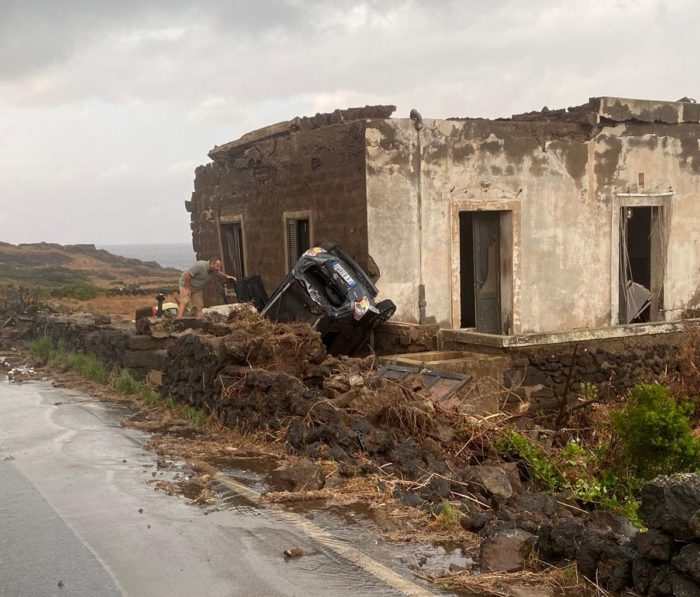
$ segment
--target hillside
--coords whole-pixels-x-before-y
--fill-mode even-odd
[[[79,284],[89,284],[108,289],[138,286],[143,288],[156,287],[176,287],[180,272],[173,268],[165,268],[154,262],[147,262],[115,255],[89,244],[65,245],[42,243],[14,245],[0,242],[0,282],[32,287],[46,287],[69,286]]]

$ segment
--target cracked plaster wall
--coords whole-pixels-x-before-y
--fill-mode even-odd
[[[398,304],[397,320],[418,321],[418,283],[421,268],[426,291],[426,321],[450,328],[459,326],[459,277],[454,219],[459,210],[513,208],[520,209],[519,256],[514,264],[513,301],[514,333],[547,332],[608,326],[615,319],[616,265],[617,251],[612,216],[622,200],[617,193],[675,193],[665,202],[669,241],[665,293],[665,319],[674,320],[700,296],[700,124],[610,123],[591,137],[591,128],[573,122],[465,121],[424,120],[424,127],[418,134],[411,120],[372,121],[366,130],[368,246],[382,272],[381,291]],[[645,188],[638,188],[639,172],[644,172]],[[491,182],[486,190],[482,182]]]

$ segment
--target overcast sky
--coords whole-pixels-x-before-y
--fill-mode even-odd
[[[301,115],[375,103],[397,104],[395,116],[406,117],[413,106],[427,118],[458,116],[498,117],[536,109],[575,106],[594,96],[606,95],[671,100],[700,96],[697,41],[700,16],[700,0],[381,0],[362,2],[323,0],[211,0],[0,0],[0,242],[117,243],[190,242],[189,218],[183,203],[191,196],[194,167],[208,161],[207,150],[262,126]]]

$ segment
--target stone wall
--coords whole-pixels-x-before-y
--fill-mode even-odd
[[[310,245],[326,242],[337,242],[365,268],[367,264],[367,225],[364,150],[364,121],[342,121],[317,129],[304,129],[246,144],[227,153],[225,158],[217,153],[217,162],[197,167],[192,200],[186,203],[190,215],[194,249],[200,259],[222,254],[219,235],[221,223],[241,221],[245,275],[260,274],[268,293],[272,292],[287,272],[285,214],[289,217],[310,218]]]
[[[168,346],[174,342],[174,338],[155,338],[148,335],[136,333],[133,324],[121,323],[112,323],[109,317],[97,317],[87,314],[79,314],[68,316],[40,316],[35,323],[33,333],[35,337],[46,335],[56,343],[61,342],[68,351],[89,353],[94,355],[108,366],[117,369],[127,368],[135,379],[143,379],[150,369],[160,370],[164,369]]]
[[[502,355],[505,363],[499,380],[512,389],[514,394],[532,402],[534,407],[546,410],[555,408],[566,389],[570,398],[578,393],[583,382],[594,383],[601,396],[622,392],[638,383],[648,382],[678,371],[682,347],[696,336],[697,332],[689,331],[648,336],[635,336],[527,347],[487,351],[491,357]],[[55,341],[61,340],[67,349],[94,354],[108,365],[117,368],[127,368],[136,378],[143,378],[150,369],[166,370],[167,350],[177,339],[168,333],[153,332],[160,320],[152,318],[141,320],[145,325],[136,330],[132,324],[111,324],[109,318],[80,315],[40,317],[34,325],[34,336],[45,334]],[[374,349],[377,355],[411,354],[437,350],[437,325],[422,326],[389,322],[376,329]],[[479,353],[473,346],[470,352]],[[440,366],[445,371],[450,367]]]
[[[599,394],[623,392],[638,383],[650,382],[666,373],[678,372],[681,347],[689,341],[693,332],[680,332],[648,336],[634,336],[630,337],[508,349],[512,366],[504,372],[504,380],[507,384],[517,388],[517,392],[524,398],[530,398],[538,407],[546,409],[553,408],[568,387],[568,394],[575,394],[580,390],[582,381],[596,384]]]
[[[439,329],[437,325],[422,325],[389,321],[378,326],[374,331],[374,351],[379,355],[389,355],[433,351],[437,349],[437,333]]]

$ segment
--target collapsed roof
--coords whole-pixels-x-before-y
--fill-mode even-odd
[[[540,110],[515,115],[497,120],[504,121],[567,122],[590,126],[600,126],[629,121],[667,124],[700,123],[700,105],[692,99],[685,97],[677,101],[645,100],[604,96],[592,98],[585,104],[569,108],[552,110],[545,107]],[[297,117],[249,132],[238,139],[213,148],[207,155],[215,162],[223,165],[242,153],[253,144],[262,140],[285,136],[300,130],[311,130],[348,121],[371,119],[389,119],[396,109],[394,105],[368,105],[364,107],[342,109],[337,109],[329,113],[319,113],[311,117]],[[446,120],[478,120],[475,118],[450,118]]]

